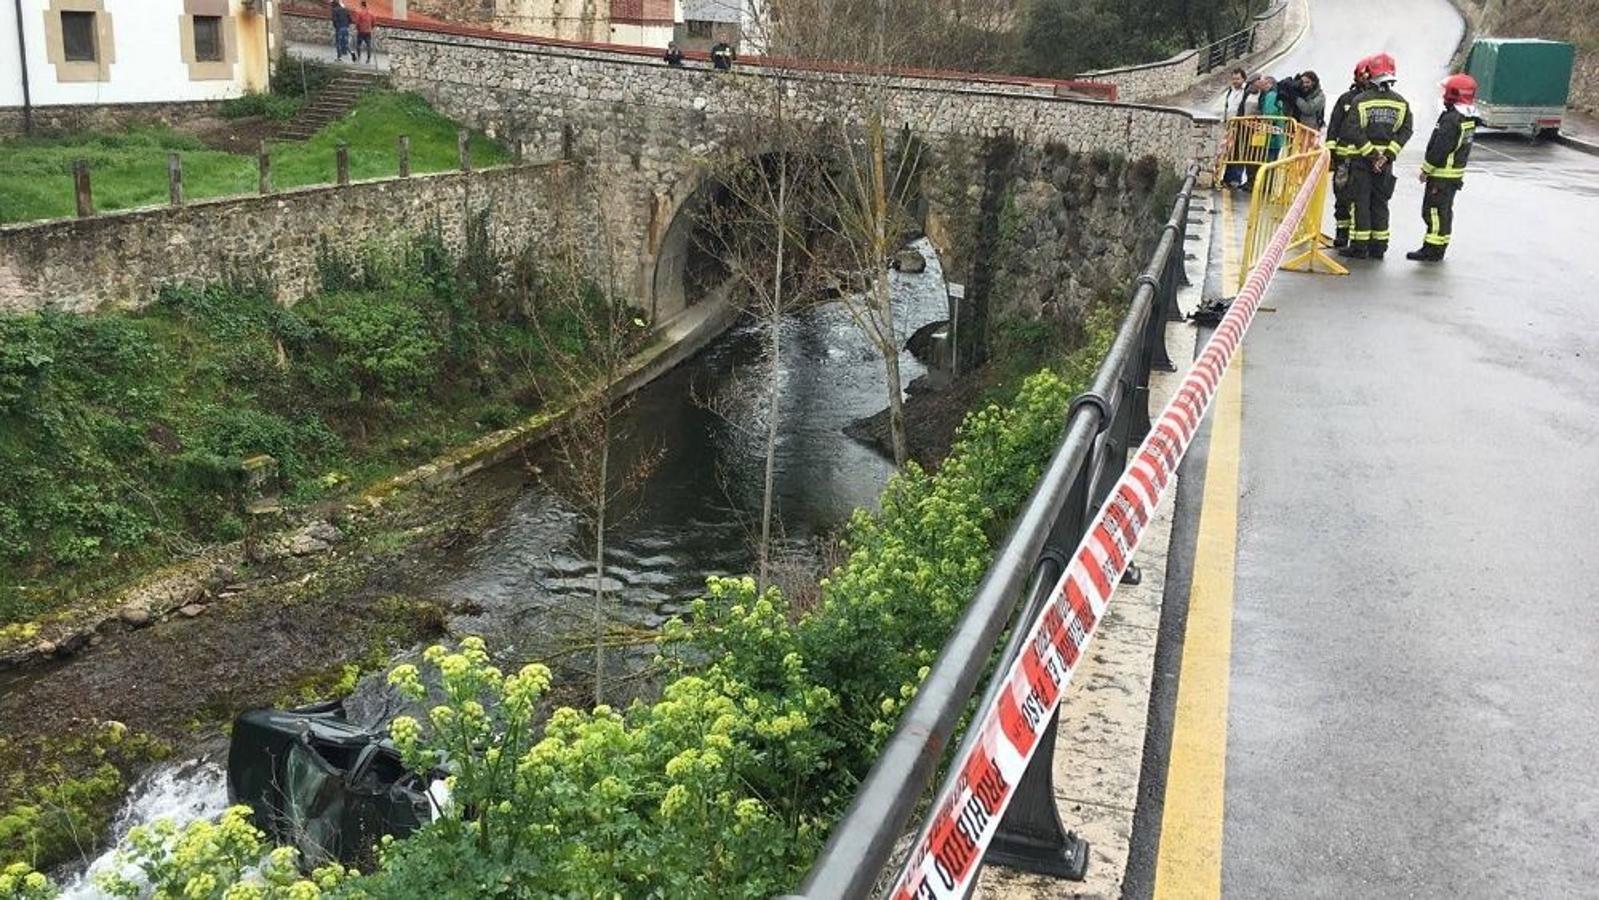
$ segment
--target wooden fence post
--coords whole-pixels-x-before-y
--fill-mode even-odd
[[[461,172],[471,172],[470,146],[470,132],[466,129],[458,129],[458,154]]]
[[[74,188],[76,207],[76,213],[79,218],[86,218],[94,215],[89,162],[85,160],[74,160],[73,167]]]
[[[168,158],[169,193],[171,205],[181,207],[184,203],[184,195],[181,157],[178,152],[170,152]]]
[[[336,147],[336,162],[337,184],[343,186],[350,184],[348,144],[342,141]]]
[[[259,192],[263,195],[272,193],[271,159],[267,141],[262,141],[260,148],[258,158],[259,184]]]
[[[400,177],[409,177],[411,173],[410,154],[410,142],[409,137],[405,135],[401,135],[398,139],[398,156],[399,164],[398,173]]]

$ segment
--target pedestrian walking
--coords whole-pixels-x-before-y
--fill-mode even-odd
[[[667,65],[673,67],[683,67],[684,56],[675,41],[670,41],[663,57]]]
[[[1230,74],[1229,86],[1223,95],[1221,102],[1221,117],[1227,130],[1229,145],[1228,155],[1237,160],[1249,137],[1244,132],[1244,122],[1234,122],[1245,117],[1250,94],[1245,71],[1241,68],[1235,68]],[[1223,185],[1234,188],[1242,188],[1247,180],[1246,167],[1238,162],[1226,166],[1223,176]]]
[[[1307,71],[1297,76],[1298,88],[1295,99],[1295,116],[1301,124],[1319,131],[1325,125],[1325,114],[1326,98],[1318,75],[1313,71]]]
[[[1340,249],[1348,246],[1354,222],[1354,196],[1351,184],[1350,170],[1352,161],[1357,158],[1357,148],[1344,142],[1341,137],[1347,117],[1356,99],[1370,85],[1369,59],[1362,59],[1355,65],[1351,87],[1335,101],[1329,116],[1326,145],[1331,155],[1330,161],[1334,196],[1335,228],[1334,247]]]
[[[359,61],[361,50],[365,48],[367,64],[372,62],[373,40],[376,21],[376,15],[369,9],[368,0],[361,0],[360,7],[354,14],[353,18],[356,34],[356,42],[352,60]]]
[[[1383,259],[1390,239],[1389,206],[1396,184],[1393,168],[1398,155],[1413,134],[1413,120],[1408,102],[1393,89],[1396,78],[1396,64],[1392,57],[1385,53],[1372,56],[1368,63],[1371,85],[1355,99],[1345,119],[1339,145],[1347,144],[1355,149],[1350,168],[1351,189],[1354,201],[1354,221],[1348,245],[1339,251],[1343,257]]]
[[[715,69],[725,71],[730,70],[734,60],[734,53],[727,41],[717,41],[710,50],[711,61]]]
[[[1475,103],[1478,85],[1473,77],[1459,73],[1443,81],[1444,109],[1438,120],[1426,150],[1420,178],[1426,184],[1421,214],[1427,229],[1422,248],[1406,254],[1408,259],[1427,262],[1442,262],[1451,239],[1455,196],[1461,188],[1477,125]]]
[[[346,54],[350,54],[353,61],[354,57],[350,52],[349,34],[351,22],[351,15],[349,11],[344,5],[343,0],[331,0],[330,7],[331,18],[334,31],[334,41],[336,60],[342,60]]]

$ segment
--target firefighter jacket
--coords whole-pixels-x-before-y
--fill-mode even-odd
[[[1350,155],[1363,157],[1384,156],[1390,160],[1394,159],[1413,134],[1414,125],[1409,104],[1397,93],[1385,85],[1374,85],[1358,95],[1345,116],[1338,141],[1339,147],[1350,147]]]
[[[1465,115],[1451,105],[1446,107],[1439,118],[1427,147],[1422,169],[1423,173],[1432,179],[1461,182],[1472,147],[1477,120]]]
[[[1364,89],[1356,85],[1337,98],[1330,111],[1328,118],[1326,147],[1337,157],[1346,157],[1354,155],[1354,148],[1347,146],[1341,142],[1346,117],[1355,100]]]

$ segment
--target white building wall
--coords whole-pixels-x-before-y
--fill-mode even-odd
[[[675,36],[675,25],[643,25],[632,23],[612,23],[609,42],[617,44],[665,49]]]
[[[23,102],[23,95],[15,13],[14,7],[0,6],[0,107],[21,106]]]
[[[265,41],[265,28],[240,26],[242,0],[228,0],[230,14],[223,27],[231,29],[235,48],[231,80],[195,80],[183,52],[181,20],[184,10],[184,0],[102,0],[104,12],[109,13],[114,50],[106,81],[58,81],[46,48],[45,21],[51,0],[21,0],[31,97],[34,106],[200,101],[224,99],[241,95],[246,89],[246,61],[260,60],[264,68],[265,47],[244,46],[245,41]],[[0,12],[0,106],[20,106],[23,102],[16,34],[16,15],[9,1]],[[262,70],[250,72],[249,82],[263,82]]]

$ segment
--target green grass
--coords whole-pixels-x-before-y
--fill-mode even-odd
[[[74,160],[85,159],[90,163],[95,208],[101,212],[167,203],[167,153],[177,150],[182,156],[186,197],[196,199],[253,193],[257,187],[256,157],[208,149],[197,138],[161,126],[118,133],[91,133],[59,138],[28,138],[0,141],[0,222],[18,222],[70,216],[75,212],[71,171]],[[273,150],[273,183],[278,190],[335,181],[335,148],[341,140],[349,143],[351,177],[356,180],[393,176],[398,173],[396,145],[401,134],[410,136],[412,169],[416,173],[452,170],[457,166],[456,123],[435,112],[417,95],[380,91],[369,92],[347,117],[326,127],[308,141],[276,143]],[[509,161],[505,148],[479,134],[472,135],[473,166],[491,166]]]

